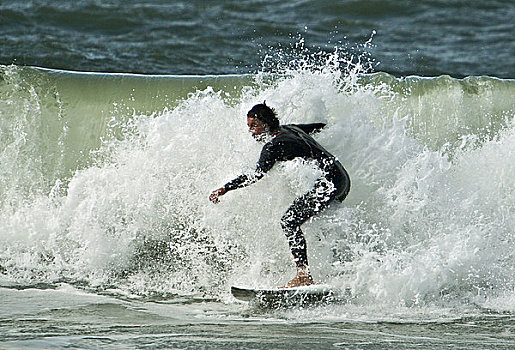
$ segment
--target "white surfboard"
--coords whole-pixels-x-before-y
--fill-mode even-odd
[[[231,286],[231,294],[237,299],[251,302],[256,301],[262,304],[275,306],[292,305],[300,305],[304,304],[329,302],[333,301],[337,293],[331,286],[318,284],[320,285],[314,285],[290,288],[259,289]]]

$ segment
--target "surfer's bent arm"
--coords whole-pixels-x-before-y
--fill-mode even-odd
[[[308,134],[316,133],[318,132],[326,126],[326,124],[324,123],[314,123],[310,124],[296,124],[295,126],[301,129]]]

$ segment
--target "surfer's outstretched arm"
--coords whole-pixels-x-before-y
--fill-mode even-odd
[[[212,192],[209,198],[213,203],[219,203],[219,197],[230,191],[248,186],[256,182],[265,176],[265,175],[274,165],[278,161],[280,157],[270,141],[263,148],[260,155],[260,158],[257,164],[256,170],[251,174],[244,174],[240,175],[220,188]]]
[[[215,204],[219,202],[219,197],[222,196],[228,192],[236,189],[245,187],[250,185],[262,178],[265,175],[261,172],[256,170],[256,174],[250,175],[244,174],[239,176],[233,180],[229,182],[222,187],[212,192],[209,198]]]

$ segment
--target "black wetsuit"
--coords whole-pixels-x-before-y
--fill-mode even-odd
[[[273,134],[273,138],[263,146],[256,170],[252,175],[244,174],[227,183],[224,188],[228,191],[247,186],[259,180],[279,161],[286,161],[298,158],[317,161],[324,175],[316,181],[315,186],[305,194],[294,201],[281,220],[281,225],[286,234],[292,254],[298,266],[307,266],[306,242],[300,226],[310,218],[327,207],[331,201],[337,199],[341,201],[347,196],[350,188],[350,180],[348,174],[339,161],[308,134],[320,130],[326,124],[317,123],[315,124],[289,125],[280,126],[278,130]]]

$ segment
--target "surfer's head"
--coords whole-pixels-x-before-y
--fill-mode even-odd
[[[264,101],[262,104],[258,104],[252,107],[247,114],[247,119],[256,119],[264,123],[267,130],[262,132],[272,132],[279,128],[279,121],[277,117],[274,109],[267,106]],[[255,136],[254,132],[251,128],[250,123],[248,122],[251,133]],[[257,130],[259,134],[260,129]]]

